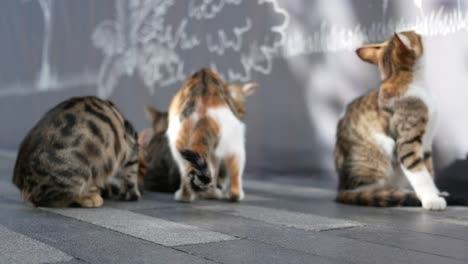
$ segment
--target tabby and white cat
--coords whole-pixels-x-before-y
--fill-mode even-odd
[[[242,185],[242,178],[245,162],[245,150],[244,141],[245,126],[242,121],[245,113],[245,98],[253,93],[258,85],[252,83],[237,85],[227,83],[211,70],[202,69],[187,79],[173,99],[169,108],[169,123],[167,134],[172,155],[178,166],[181,177],[181,184],[179,189],[175,194],[175,200],[189,202],[199,196],[218,199],[225,197],[233,201],[238,201],[244,199],[244,193]],[[218,183],[217,175],[222,162],[226,162],[226,167],[229,174],[229,186],[225,186],[224,193],[217,187]]]
[[[120,187],[120,198],[124,200],[137,200],[140,196],[138,185],[138,173],[144,173],[144,157],[137,143],[137,134],[134,129],[112,102],[90,96],[71,98],[59,104],[47,112],[29,132],[21,144],[14,169],[13,182],[21,190],[23,199],[32,202],[35,206],[54,207],[66,207],[74,205],[85,207],[100,207],[103,203],[101,188],[111,193],[109,182],[118,178]]]
[[[437,115],[434,101],[424,81],[422,64],[423,54],[422,36],[410,31],[396,34],[385,43],[363,46],[356,51],[361,60],[377,65],[383,80],[379,89],[374,90],[356,99],[347,106],[346,112],[339,122],[337,129],[337,140],[335,148],[335,163],[339,178],[337,201],[342,203],[372,206],[421,206],[429,210],[444,210],[447,204],[434,183],[434,173],[431,153]]]

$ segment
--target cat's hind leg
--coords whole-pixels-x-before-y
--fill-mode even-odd
[[[232,201],[239,201],[243,200],[245,196],[243,188],[242,180],[245,163],[245,150],[241,149],[235,154],[230,155],[225,159],[227,168],[230,178],[228,199]]]
[[[394,176],[395,172],[393,168],[392,158],[386,150],[378,145],[370,143],[355,147],[346,155],[344,155],[339,165],[338,170],[340,177],[340,184],[337,196],[336,201],[340,203],[367,206],[385,207],[394,206],[417,206],[421,204],[414,193],[401,190],[396,186],[389,184]]]
[[[62,173],[56,173],[50,172],[48,175],[38,182],[27,182],[27,189],[29,190],[28,199],[30,201],[36,206],[43,207],[52,207],[56,208],[67,207],[74,205],[78,205],[81,206],[80,199],[82,193],[90,193],[88,183],[85,177],[78,176],[64,177]]]

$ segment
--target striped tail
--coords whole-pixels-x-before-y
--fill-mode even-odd
[[[184,149],[179,151],[183,158],[187,160],[191,165],[188,169],[188,177],[189,177],[192,189],[196,192],[199,192],[207,190],[209,185],[212,180],[206,159],[199,153],[193,151],[188,149]]]
[[[336,202],[345,204],[349,204],[365,206],[383,207],[402,206],[422,206],[420,201],[414,192],[404,192],[399,190],[393,189],[387,189],[383,188],[381,189],[373,189],[361,191],[339,191],[336,198]]]

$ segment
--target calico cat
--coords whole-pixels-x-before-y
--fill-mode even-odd
[[[181,184],[179,189],[175,194],[175,200],[185,202],[193,201],[197,196],[218,199],[225,197],[233,201],[238,201],[244,199],[244,193],[242,185],[242,178],[245,161],[245,150],[244,141],[245,126],[242,121],[245,113],[245,98],[253,93],[258,85],[252,83],[237,85],[227,83],[211,70],[203,69],[195,73],[186,80],[171,102],[168,115],[169,121],[167,135],[172,156],[177,164],[181,175]],[[229,182],[229,186],[225,186],[224,193],[217,187],[218,183],[217,175],[222,162],[226,162],[226,168],[230,177],[225,183]]]
[[[167,112],[162,112],[150,106],[146,106],[145,111],[149,120],[152,122],[152,128],[145,129],[140,133],[139,140],[141,146],[144,146],[146,153],[149,153],[146,159],[147,169],[147,173],[144,177],[144,189],[150,191],[174,193],[180,186],[180,174],[176,163],[172,157],[169,146],[168,139],[166,134],[168,125],[168,117]],[[221,163],[218,175],[218,188],[222,188],[223,183],[226,178],[226,168],[225,163]]]
[[[362,60],[377,65],[383,80],[379,89],[374,90],[356,99],[347,106],[346,112],[338,123],[335,150],[335,165],[340,179],[336,201],[341,203],[372,206],[421,206],[429,210],[444,210],[447,204],[433,181],[434,172],[432,158],[432,143],[435,132],[437,113],[434,102],[424,81],[422,63],[424,50],[421,36],[414,32],[409,31],[396,34],[389,40],[384,43],[364,46],[357,50],[357,54]]]
[[[137,200],[140,196],[137,173],[144,173],[144,158],[137,143],[137,134],[132,126],[112,102],[104,100],[91,96],[71,98],[57,105],[47,112],[29,132],[20,145],[19,152],[14,169],[13,182],[21,191],[23,199],[32,202],[35,206],[52,207],[66,207],[76,205],[84,207],[100,207],[103,203],[101,188],[112,195],[111,182],[119,179],[120,196],[121,200]]]

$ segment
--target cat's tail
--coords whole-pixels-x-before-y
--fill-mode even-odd
[[[339,203],[356,205],[367,206],[381,207],[404,206],[421,206],[421,202],[414,192],[407,192],[395,189],[380,188],[378,189],[372,189],[360,191],[339,191],[335,200],[335,201]]]
[[[207,161],[200,153],[187,149],[183,149],[179,151],[183,158],[189,162],[191,166],[188,169],[188,176],[190,180],[191,187],[195,192],[205,191],[208,187],[212,180],[212,179]]]
[[[346,204],[366,206],[382,207],[403,206],[412,206],[417,207],[422,205],[419,199],[414,192],[402,191],[395,189],[378,188],[380,189],[372,189],[361,191],[339,191],[335,200],[336,202]],[[448,206],[468,206],[468,201],[461,197],[452,196],[447,193],[440,195],[445,198]]]
[[[461,197],[453,196],[446,192],[443,192],[441,196],[445,199],[448,206],[468,206],[468,200],[463,197]]]

